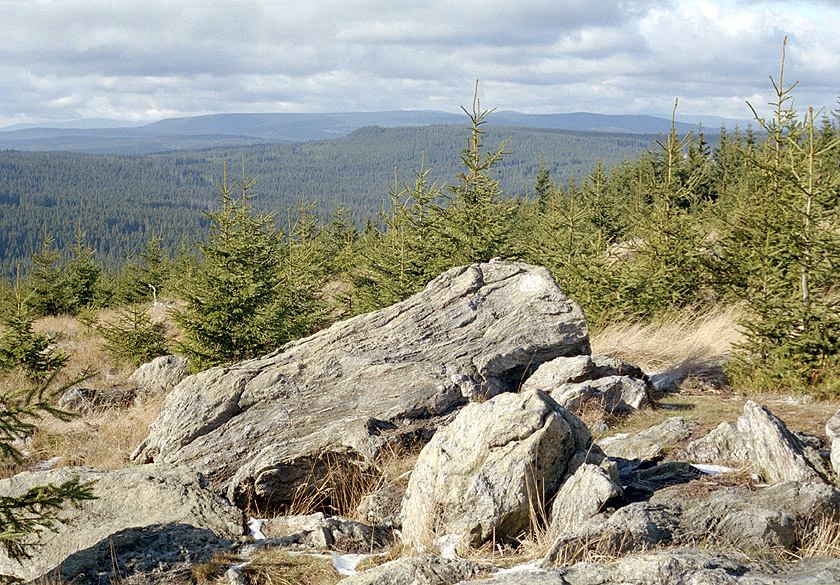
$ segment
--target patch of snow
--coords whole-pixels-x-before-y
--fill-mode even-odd
[[[709,464],[691,463],[692,467],[706,474],[713,475],[735,471],[735,469],[727,466],[713,464]]]
[[[334,552],[330,552],[332,563],[338,573],[347,576],[352,575],[357,573],[356,568],[363,559],[372,555],[356,554],[343,554]]]
[[[256,540],[264,540],[266,539],[265,535],[260,531],[262,527],[266,521],[265,519],[259,519],[249,518],[249,531],[250,535]]]

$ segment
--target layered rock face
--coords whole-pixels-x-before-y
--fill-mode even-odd
[[[546,269],[515,262],[494,262],[454,268],[437,277],[422,292],[401,303],[339,323],[308,338],[287,344],[272,354],[227,368],[214,368],[185,379],[168,396],[148,438],[136,450],[132,459],[139,464],[152,461],[189,466],[223,488],[231,501],[241,505],[254,501],[265,504],[289,501],[308,478],[316,483],[330,462],[371,461],[388,438],[433,429],[471,398],[488,398],[506,391],[515,391],[528,373],[552,358],[589,354],[588,328],[581,308],[563,294]]]

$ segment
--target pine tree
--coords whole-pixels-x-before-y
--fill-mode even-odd
[[[280,288],[281,303],[286,312],[282,336],[288,339],[296,338],[312,333],[323,323],[326,313],[326,305],[323,298],[323,291],[329,271],[329,259],[323,246],[322,225],[315,211],[315,203],[301,201],[293,213],[291,209],[287,212],[286,226],[282,238],[282,260],[281,264],[282,276]]]
[[[41,244],[41,250],[30,257],[33,266],[29,273],[31,293],[27,297],[27,305],[33,312],[35,316],[59,315],[67,311],[69,304],[65,275],[59,264],[61,253],[53,248],[54,238],[48,235],[45,223],[43,238]]]
[[[161,322],[153,322],[150,317],[146,308],[138,303],[133,303],[129,305],[120,307],[113,319],[97,325],[96,329],[103,338],[102,347],[108,355],[118,363],[125,363],[137,367],[151,361],[155,358],[168,354],[168,343],[165,336],[166,326]]]
[[[99,281],[102,274],[102,268],[93,259],[93,250],[85,241],[86,236],[84,232],[77,231],[75,235],[75,243],[70,252],[72,257],[66,268],[66,279],[69,297],[69,309],[71,313],[77,314],[84,309],[94,305],[99,294]]]
[[[427,172],[421,160],[421,169],[415,172],[414,186],[400,185],[395,175],[394,185],[389,186],[390,205],[380,213],[381,230],[372,223],[365,230],[361,252],[363,262],[351,274],[355,290],[354,312],[370,311],[398,302],[421,290],[436,274],[449,267],[438,248],[437,224],[440,212],[432,203],[441,197],[441,191],[437,184],[428,185]]]
[[[554,189],[554,186],[551,182],[550,172],[545,163],[542,153],[540,156],[540,165],[536,176],[535,185],[535,192],[537,203],[537,210],[539,214],[545,213],[550,195]]]
[[[498,181],[492,175],[495,167],[507,153],[505,149],[509,140],[505,140],[495,151],[485,151],[483,145],[484,125],[494,109],[482,111],[478,97],[478,81],[471,111],[461,107],[471,121],[467,145],[460,153],[462,171],[458,174],[457,183],[447,188],[447,203],[438,209],[438,217],[435,223],[441,254],[448,266],[452,266],[486,261],[494,257],[511,255],[511,222],[514,212],[513,204],[503,198]]]
[[[42,533],[66,521],[61,513],[68,503],[77,504],[82,501],[94,499],[91,482],[82,483],[76,478],[58,485],[50,484],[33,488],[18,496],[0,496],[0,542],[11,559],[22,561],[30,557],[29,550],[36,545]],[[63,420],[69,420],[73,415],[55,408],[51,405],[57,396],[83,380],[75,380],[55,390],[49,390],[58,370],[55,370],[50,377],[34,388],[22,390],[8,390],[0,393],[0,450],[3,460],[21,461],[22,456],[14,443],[30,436],[35,429],[35,422],[47,414]]]
[[[728,292],[745,304],[746,314],[741,323],[746,337],[731,371],[739,381],[765,388],[780,388],[795,384],[817,388],[840,352],[840,305],[836,293],[836,276],[840,267],[840,238],[836,229],[838,219],[836,202],[840,176],[832,154],[838,148],[838,140],[821,142],[812,109],[802,121],[793,107],[792,87],[783,86],[784,54],[778,83],[773,80],[776,98],[772,119],[755,118],[768,138],[754,149],[747,146],[743,152],[754,170],[752,174],[753,188],[744,191],[732,217],[724,226],[719,265],[720,273],[738,275],[729,283]]]
[[[246,173],[243,159],[242,180],[232,180],[225,167],[220,184],[220,208],[206,213],[211,225],[211,233],[206,242],[199,246],[203,259],[200,269],[181,286],[180,296],[188,303],[184,309],[173,311],[174,321],[183,328],[185,339],[179,346],[180,351],[188,356],[194,369],[246,359],[274,349],[289,339],[285,326],[290,310],[283,302],[281,289],[283,278],[280,256],[281,241],[271,215],[253,213],[250,202],[254,196],[251,191],[260,178]]]
[[[0,370],[8,372],[18,369],[22,370],[29,379],[42,382],[53,372],[61,368],[67,360],[67,355],[59,351],[53,351],[50,347],[54,340],[52,336],[35,333],[33,329],[34,316],[27,307],[19,278],[13,289],[13,302],[0,311],[0,324],[4,325],[0,337]]]

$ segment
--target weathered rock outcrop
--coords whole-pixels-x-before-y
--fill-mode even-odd
[[[557,491],[572,455],[590,448],[592,438],[584,424],[541,391],[531,390],[516,394],[502,394],[486,402],[469,404],[448,427],[440,430],[421,452],[414,469],[402,505],[402,532],[404,541],[414,546],[426,546],[436,535],[453,534],[459,538],[456,550],[479,545],[494,537],[501,540],[517,538],[529,525],[532,512]]]
[[[550,394],[555,401],[566,409],[577,410],[586,402],[595,402],[602,406],[606,412],[627,412],[649,405],[650,401],[648,393],[651,388],[646,376],[638,367],[616,359],[602,356],[579,355],[571,357],[560,357],[543,364],[523,383],[523,389],[538,389]]]
[[[804,444],[799,438],[788,430],[784,422],[769,411],[752,401],[746,401],[743,414],[735,424],[724,422],[705,437],[687,445],[678,457],[689,461],[701,463],[725,463],[752,467],[770,483],[789,481],[836,481],[836,476],[819,451],[812,446]]]
[[[97,499],[81,502],[79,509],[68,505],[63,517],[73,521],[58,527],[55,532],[45,532],[39,545],[31,550],[33,557],[18,564],[0,551],[0,573],[28,580],[35,579],[58,567],[64,579],[76,583],[98,583],[100,573],[113,571],[115,561],[124,575],[134,570],[145,570],[167,563],[199,558],[225,547],[225,539],[234,539],[245,534],[242,513],[217,494],[212,492],[203,478],[193,472],[161,465],[146,465],[114,471],[68,467],[40,472],[22,473],[0,482],[0,494],[7,496],[18,495],[33,487],[51,483],[58,484],[76,477],[83,481],[95,481],[93,491]],[[112,559],[111,546],[117,558]],[[102,582],[109,582],[106,574]]]
[[[333,460],[371,460],[390,436],[417,432],[418,426],[433,426],[472,397],[492,396],[517,387],[528,371],[555,357],[590,353],[587,326],[581,308],[560,291],[547,269],[511,262],[494,262],[450,269],[432,281],[424,291],[396,305],[341,322],[308,338],[289,343],[272,354],[227,368],[214,368],[187,378],[171,391],[148,437],[133,454],[134,461],[182,464],[203,473],[239,504],[289,501],[300,482],[324,473],[323,454],[333,454]]]
[[[840,559],[820,557],[802,559],[796,563],[752,560],[742,554],[733,554],[693,548],[680,549],[633,555],[608,563],[581,562],[567,568],[535,570],[504,571],[484,579],[468,581],[470,585],[598,585],[613,584],[676,585],[796,585],[840,582]]]
[[[739,486],[704,493],[678,488],[671,488],[659,491],[648,501],[629,504],[610,514],[602,514],[594,517],[577,529],[558,536],[543,561],[545,566],[568,560],[587,550],[596,550],[602,554],[628,553],[656,546],[669,546],[690,544],[704,540],[745,550],[792,549],[796,542],[796,528],[823,516],[834,514],[840,504],[840,490],[821,482],[785,482],[754,492]]]

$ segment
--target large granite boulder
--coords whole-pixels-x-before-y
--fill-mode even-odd
[[[199,559],[225,547],[225,540],[238,538],[244,534],[243,513],[210,489],[205,479],[196,473],[163,465],[145,465],[114,471],[107,471],[91,468],[67,467],[39,472],[25,472],[0,482],[0,496],[17,496],[36,486],[61,483],[77,477],[83,482],[94,481],[93,492],[96,499],[81,502],[79,507],[67,506],[62,517],[68,523],[58,525],[56,530],[44,532],[39,545],[31,549],[32,557],[20,563],[11,559],[0,548],[0,575],[8,575],[27,580],[33,580],[57,568],[63,579],[77,583],[107,582],[116,568],[124,576],[135,570],[142,571],[165,564]]]
[[[837,477],[830,465],[816,448],[805,443],[787,428],[784,422],[767,409],[750,400],[746,402],[743,413],[735,423],[724,422],[706,436],[688,444],[678,456],[686,460],[699,463],[725,463],[752,467],[769,483],[791,481],[814,481],[837,482]]]
[[[324,461],[355,463],[373,460],[383,444],[395,437],[451,420],[452,413],[471,398],[484,398],[516,389],[529,372],[554,357],[589,354],[588,328],[581,308],[562,293],[547,269],[514,262],[494,262],[453,268],[432,281],[425,290],[396,305],[344,321],[305,339],[292,342],[269,355],[227,367],[217,367],[187,378],[169,393],[149,435],[132,455],[135,463],[160,462],[187,466],[206,475],[236,503],[283,503],[293,498],[302,481],[318,479],[329,471]]]
[[[516,394],[503,394],[483,403],[472,403],[463,409],[451,424],[438,432],[420,453],[402,503],[402,533],[405,543],[418,548],[428,545],[436,537],[452,534],[459,538],[455,550],[463,551],[471,546],[478,546],[490,539],[514,539],[528,528],[533,516],[556,491],[562,481],[570,459],[591,446],[591,435],[584,424],[541,391],[531,390]]]

